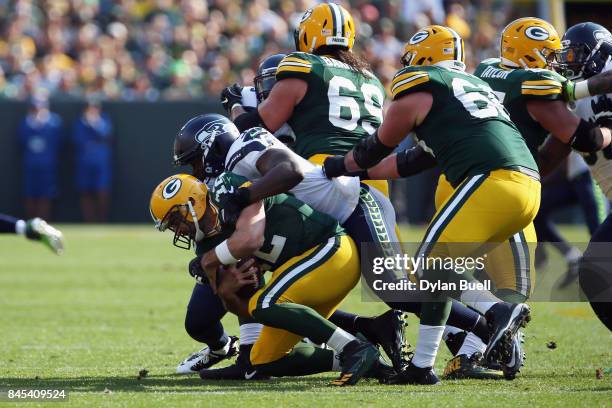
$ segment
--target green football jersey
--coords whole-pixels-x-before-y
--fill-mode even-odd
[[[531,100],[542,100],[546,101],[563,100],[562,91],[563,83],[568,80],[553,71],[542,69],[509,69],[502,66],[500,59],[487,59],[479,64],[474,74],[489,84],[494,92],[503,103],[526,142],[533,156],[537,157],[538,148],[542,145],[549,132],[532,118],[527,109],[527,102]]]
[[[268,269],[274,270],[291,258],[327,241],[331,237],[345,234],[343,229],[336,220],[326,214],[317,211],[295,197],[285,194],[281,194],[264,199],[264,207],[266,218],[264,237],[264,245],[253,255]],[[212,203],[219,207],[224,195],[232,192],[248,181],[247,179],[234,174],[226,172],[217,177],[213,186],[209,193]],[[202,253],[213,248],[223,240],[230,236],[234,229],[233,227],[224,227],[219,235],[203,240],[198,246],[198,253]]]
[[[420,143],[435,157],[438,164],[450,183],[456,186],[466,177],[488,172],[493,170],[515,166],[521,166],[537,171],[537,166],[517,128],[511,121],[507,112],[486,83],[474,76],[459,69],[453,69],[437,66],[417,66],[402,68],[395,76],[392,85],[392,96],[396,99],[413,92],[427,92],[432,94],[433,102],[431,109],[424,121],[413,130]]]
[[[306,81],[308,86],[305,96],[295,108],[292,116],[288,122],[296,136],[296,142],[293,148],[299,155],[307,159],[316,154],[345,154],[362,139],[375,132],[382,122],[382,108],[385,96],[384,88],[378,79],[372,74],[362,75],[347,65],[333,58],[297,52],[287,55],[278,66],[276,76],[277,80],[296,78]]]

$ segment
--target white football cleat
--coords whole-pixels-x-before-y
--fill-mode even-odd
[[[226,354],[217,354],[206,347],[192,354],[184,360],[177,366],[176,373],[182,375],[199,373],[203,369],[209,368],[223,360],[231,358],[237,354],[238,350],[238,338],[234,336],[230,336],[229,341],[229,348]]]
[[[62,232],[48,224],[47,222],[40,218],[34,218],[27,221],[25,234],[28,239],[40,241],[58,255],[62,254],[64,249],[63,238]]]

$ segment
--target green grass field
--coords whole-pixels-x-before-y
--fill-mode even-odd
[[[257,382],[203,383],[199,378],[173,376],[177,363],[201,346],[189,338],[183,327],[184,312],[193,284],[184,267],[192,254],[172,247],[170,235],[157,233],[151,226],[123,226],[109,227],[65,226],[67,249],[64,256],[56,257],[40,246],[13,236],[0,238],[0,388],[65,388],[70,394],[67,404],[73,406],[199,406],[275,406],[333,407],[340,406],[552,406],[612,406],[612,373],[596,379],[596,369],[612,367],[612,336],[594,316],[587,303],[533,303],[533,320],[526,332],[527,365],[516,381],[447,381],[440,387],[384,386],[365,380],[353,388],[333,389],[326,385],[336,375],[332,373],[306,378],[288,378]],[[364,314],[374,314],[384,310],[384,305],[362,302],[357,288],[343,305],[344,309]],[[440,374],[449,355],[443,346],[435,367]],[[224,321],[229,332],[236,333],[236,318],[228,315]],[[565,229],[573,240],[586,240],[579,230]],[[417,321],[411,316],[408,337],[413,343]],[[141,368],[149,371],[147,378],[137,379]],[[415,231],[405,231],[404,237],[418,239]],[[549,341],[556,341],[557,349],[546,348]]]

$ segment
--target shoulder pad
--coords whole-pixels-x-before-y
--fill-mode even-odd
[[[275,144],[273,135],[264,128],[257,127],[249,129],[241,134],[239,138],[233,143],[226,159],[225,168],[230,172],[235,168],[236,164],[244,158],[250,153],[263,151]]]
[[[277,68],[276,74],[277,80],[294,77],[302,79],[311,73],[312,69],[314,56],[310,54],[298,52],[289,54],[282,59]]]
[[[394,99],[405,94],[412,92],[422,91],[426,86],[430,79],[429,73],[427,67],[405,67],[396,73],[392,81],[391,87],[392,99]]]

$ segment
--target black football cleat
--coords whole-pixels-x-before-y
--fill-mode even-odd
[[[381,356],[378,361],[378,363],[373,365],[373,367],[364,374],[363,378],[370,378],[379,380],[379,382],[383,383],[389,378],[396,374],[396,370],[384,360],[385,359]]]
[[[523,303],[515,304],[504,302],[500,302],[491,307],[487,312],[485,316],[491,330],[491,338],[484,354],[484,358],[487,363],[497,361],[501,363],[502,367],[511,362],[514,348],[513,342],[513,338],[519,329],[525,326],[531,319],[529,306]]]
[[[510,361],[506,364],[501,365],[502,370],[505,378],[509,380],[513,380],[520,371],[524,364],[526,358],[523,350],[524,336],[521,330],[518,330],[512,340],[513,349],[512,350],[512,357]]]
[[[443,374],[443,379],[465,379],[469,378],[474,379],[504,379],[504,374],[498,370],[493,370],[486,368],[481,364],[482,360],[482,353],[476,352],[470,357],[464,354],[457,356],[448,361]]]
[[[461,348],[466,337],[468,333],[465,331],[454,333],[450,333],[445,341],[445,343],[448,349],[453,356],[456,356]]]
[[[406,346],[405,343],[404,330],[407,325],[405,313],[392,309],[374,318],[363,318],[360,331],[371,343],[380,345],[389,358],[393,366],[396,370],[400,370],[407,363],[403,359],[403,350]]]
[[[402,384],[425,385],[437,385],[442,384],[435,373],[432,367],[428,367],[422,368],[415,366],[410,362],[409,364],[404,367],[401,371],[388,379],[382,383],[389,384]]]
[[[354,385],[372,369],[378,362],[380,355],[379,351],[373,344],[359,340],[354,340],[347,344],[339,355],[340,363],[342,371],[339,377],[329,384],[333,386],[345,386]]]
[[[222,368],[214,369],[204,369],[200,370],[199,375],[202,380],[258,380],[269,379],[269,377],[259,373],[257,371],[250,363],[250,350],[253,346],[240,346],[241,351],[234,364]]]

